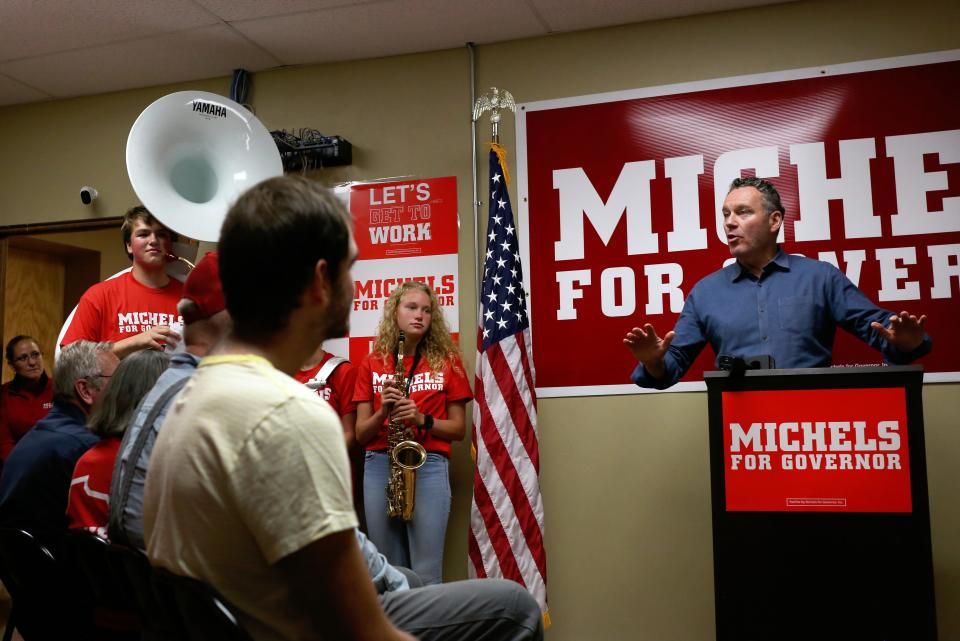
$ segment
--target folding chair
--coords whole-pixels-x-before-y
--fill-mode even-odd
[[[93,621],[93,602],[88,589],[54,557],[53,553],[31,534],[23,530],[2,528],[0,532],[0,578],[13,598],[13,614],[8,629],[15,627],[26,641],[60,641],[64,639],[89,639],[95,636]]]
[[[110,542],[95,534],[81,530],[72,530],[65,533],[61,541],[61,558],[66,570],[74,572],[86,582],[94,601],[93,620],[100,636],[106,639],[139,641],[142,626],[139,608],[132,592],[130,582],[124,573],[118,573],[106,557]]]
[[[124,545],[110,544],[106,552],[107,559],[116,571],[126,576],[131,587],[134,599],[141,616],[143,641],[184,641],[188,638],[182,621],[173,595],[168,592],[159,593],[154,581],[152,568],[146,555],[139,550]]]
[[[154,579],[160,590],[171,592],[178,606],[189,641],[253,641],[240,623],[230,607],[211,586],[199,580],[174,574],[161,568],[154,568]]]

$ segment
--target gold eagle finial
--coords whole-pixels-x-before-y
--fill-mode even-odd
[[[499,142],[499,125],[501,118],[501,110],[505,110],[516,111],[516,103],[511,93],[505,90],[501,90],[496,87],[491,87],[491,93],[482,95],[476,100],[473,110],[473,121],[477,122],[486,111],[491,111],[490,121],[492,126],[492,138],[493,142]]]

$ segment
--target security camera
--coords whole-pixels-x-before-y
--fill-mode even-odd
[[[80,191],[80,197],[82,204],[89,205],[98,197],[98,193],[96,189],[92,187],[88,186],[83,186]]]

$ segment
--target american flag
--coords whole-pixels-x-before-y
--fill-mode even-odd
[[[526,587],[538,602],[548,622],[546,591],[546,556],[543,539],[544,516],[539,484],[538,434],[531,336],[514,219],[506,184],[505,151],[498,145],[493,145],[490,154],[490,206],[478,330],[472,441],[476,457],[469,551],[471,578],[495,577],[513,580]]]

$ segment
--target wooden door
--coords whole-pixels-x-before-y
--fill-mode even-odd
[[[0,253],[2,264],[2,325],[3,347],[13,337],[20,334],[30,335],[36,338],[43,353],[47,373],[52,374],[55,343],[65,318],[85,288],[98,280],[99,252],[59,244],[26,237],[12,237],[2,241],[5,247]],[[13,377],[12,369],[4,363],[2,381],[6,382]]]

